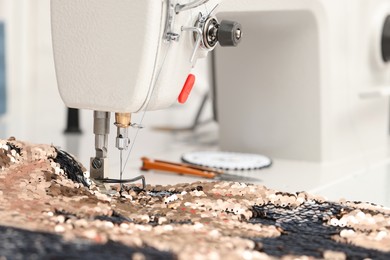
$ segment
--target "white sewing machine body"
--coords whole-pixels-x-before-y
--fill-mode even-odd
[[[197,59],[204,57],[219,44],[223,46],[237,46],[241,39],[241,26],[238,22],[224,21],[219,22],[213,14],[220,0],[188,0],[184,1],[170,0],[125,0],[121,1],[103,0],[51,0],[51,12],[53,47],[58,86],[62,98],[67,107],[94,110],[95,157],[91,157],[91,174],[93,178],[104,180],[107,170],[108,137],[110,130],[110,112],[115,112],[115,124],[117,128],[116,146],[120,151],[120,176],[122,176],[122,151],[129,149],[128,127],[141,127],[131,121],[131,113],[143,110],[165,109],[177,101],[184,103],[188,97],[195,80],[194,76],[189,74]]]
[[[194,45],[194,36],[192,31],[182,31],[182,26],[194,26],[200,12],[205,12],[212,9],[219,1],[211,1],[196,8],[175,15],[172,30],[180,36],[179,40],[168,43],[164,37],[166,26],[168,1],[144,0],[127,0],[114,3],[110,0],[52,0],[52,32],[55,61],[59,91],[63,100],[68,107],[113,112],[135,112],[146,109],[151,110],[166,108],[173,104],[177,99],[193,64],[190,60]],[[198,56],[205,55],[199,51]]]
[[[380,97],[385,87],[390,85],[390,65],[383,61],[381,54],[381,40],[384,22],[390,11],[390,2],[385,0],[249,0],[242,1],[225,0],[221,5],[217,16],[220,20],[227,16],[231,19],[239,20],[245,30],[245,37],[239,47],[230,51],[220,49],[216,51],[215,64],[217,88],[216,94],[218,117],[220,128],[220,145],[223,150],[260,153],[276,158],[321,162],[335,162],[384,151],[388,145],[389,121],[389,105],[388,98]],[[363,98],[376,95],[380,98]]]

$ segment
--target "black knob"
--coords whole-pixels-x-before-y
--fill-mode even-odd
[[[382,35],[382,57],[385,62],[389,62],[390,60],[390,14],[386,19],[384,25]]]
[[[223,20],[220,24],[218,30],[218,35],[217,33],[218,40],[221,46],[236,46],[240,43],[242,36],[242,28],[241,24],[238,23],[233,21]]]
[[[67,119],[67,123],[66,128],[64,132],[67,133],[81,134],[82,132],[80,128],[79,119],[79,110],[77,109],[72,108],[68,108]]]

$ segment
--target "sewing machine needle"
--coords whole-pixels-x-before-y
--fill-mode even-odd
[[[120,181],[122,181],[123,169],[122,166],[123,168],[123,162],[122,164],[123,160],[123,150],[120,150]],[[122,182],[120,184],[120,192],[122,192],[123,186]]]

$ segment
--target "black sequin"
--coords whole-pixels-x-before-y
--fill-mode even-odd
[[[322,258],[325,251],[333,251],[346,253],[347,259],[361,259],[365,258],[378,259],[390,259],[390,252],[383,252],[376,250],[363,248],[349,244],[337,242],[331,237],[339,234],[344,228],[337,226],[331,226],[325,223],[331,218],[340,218],[345,213],[350,212],[355,209],[347,206],[336,203],[327,202],[323,203],[314,201],[309,201],[297,207],[282,207],[271,204],[260,206],[255,206],[252,208],[253,218],[248,222],[253,223],[260,223],[264,225],[272,225],[278,227],[281,231],[281,236],[273,238],[260,238],[252,239],[256,242],[260,242],[262,246],[257,249],[272,256],[279,257],[287,255],[302,255]]]

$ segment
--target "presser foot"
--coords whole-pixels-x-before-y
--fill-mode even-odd
[[[108,194],[110,189],[110,187],[99,180],[103,179],[108,173],[108,168],[109,164],[108,162],[108,158],[91,157],[90,160],[90,174],[91,178],[99,188],[102,193]]]
[[[119,179],[105,178],[108,174],[108,158],[104,158],[92,157],[90,161],[90,171],[91,177],[102,192],[107,194],[111,194],[111,184],[120,184],[121,188],[120,193],[122,192],[122,185],[128,183],[132,183],[141,180],[142,184],[142,190],[146,190],[146,180],[144,174],[131,179]]]
[[[144,175],[140,175],[136,177],[131,179],[118,179],[104,178],[94,180],[98,183],[99,183],[105,187],[105,190],[109,195],[110,191],[110,184],[120,184],[121,186],[119,193],[122,198],[123,186],[123,184],[132,183],[141,180],[142,186],[141,190],[146,191],[146,179]]]
[[[108,168],[109,164],[108,162],[108,158],[91,157],[90,162],[90,170],[91,178],[94,179],[100,179],[104,178],[104,176],[108,175]]]

